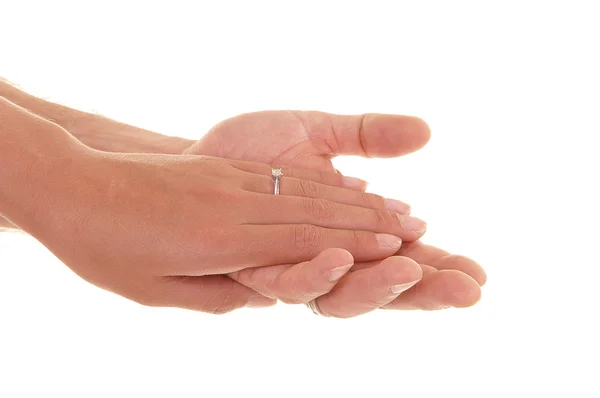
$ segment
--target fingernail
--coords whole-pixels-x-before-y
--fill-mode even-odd
[[[365,190],[368,184],[366,181],[357,178],[345,176],[343,176],[342,179],[342,184],[347,188],[359,190]]]
[[[402,243],[401,239],[393,235],[385,234],[378,234],[377,233],[376,238],[379,244],[382,248],[390,248],[399,249]]]
[[[414,232],[421,233],[425,232],[426,228],[426,223],[422,220],[418,219],[418,218],[406,215],[398,215],[399,219],[401,223],[404,228]]]
[[[252,296],[248,301],[246,305],[246,307],[253,308],[262,308],[271,306],[275,304],[277,302],[272,299],[267,297],[261,296]]]
[[[346,265],[335,268],[330,272],[329,277],[329,281],[331,282],[335,282],[344,276],[349,269],[353,266],[353,264],[350,264]]]
[[[418,280],[411,282],[402,284],[394,285],[393,284],[390,288],[390,292],[391,290],[392,294],[396,295],[400,294],[414,286],[419,280]]]
[[[410,214],[411,209],[409,205],[403,202],[393,199],[386,198],[385,201],[385,206],[388,210],[407,215]]]

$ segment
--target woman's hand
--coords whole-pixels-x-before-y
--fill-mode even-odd
[[[231,275],[234,279],[269,296],[283,298],[290,302],[304,302],[316,298],[321,311],[330,316],[351,317],[379,308],[436,310],[451,307],[466,307],[475,304],[481,296],[480,286],[486,282],[486,274],[480,265],[467,257],[450,254],[444,250],[417,242],[404,242],[396,256],[380,261],[358,263],[332,288],[328,288],[323,279],[313,278],[310,284],[300,275],[308,270],[314,274],[318,264],[263,268],[254,270],[244,270]],[[341,155],[377,157],[392,157],[410,153],[425,145],[429,137],[429,129],[421,119],[406,116],[373,114],[349,116],[314,112],[268,111],[240,115],[219,123],[206,135],[183,153],[200,154],[247,160],[257,160],[313,169],[325,173],[334,172],[331,158]],[[423,276],[416,285],[399,296],[391,294],[390,285],[408,283],[417,273],[418,262]],[[354,189],[361,190],[365,187],[357,184]],[[252,136],[261,138],[249,140]]]
[[[338,186],[342,181],[336,173],[326,174],[323,183],[311,182],[312,173],[306,170],[286,169],[280,196],[272,195],[271,168],[264,164],[226,160],[202,156],[120,154],[86,151],[85,156],[74,157],[79,172],[72,175],[62,191],[51,195],[52,209],[42,213],[43,222],[33,228],[33,234],[67,265],[83,278],[97,285],[144,304],[182,307],[206,311],[211,301],[216,302],[220,311],[246,305],[249,298],[230,294],[234,285],[219,286],[223,277],[213,277],[208,284],[198,277],[234,272],[249,268],[308,262],[325,264],[319,270],[333,270],[353,263],[353,258],[364,261],[387,258],[399,250],[401,239],[414,240],[421,236],[422,226],[414,230],[406,227],[406,219],[418,224],[419,220],[385,209],[386,202],[376,196],[346,189]],[[330,246],[345,250],[333,252],[309,261]],[[327,278],[331,288],[336,280]]]

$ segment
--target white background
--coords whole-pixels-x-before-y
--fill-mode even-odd
[[[423,151],[397,160],[342,159],[335,164],[346,174],[369,179],[373,191],[412,203],[415,214],[430,222],[425,242],[474,258],[486,267],[489,279],[480,303],[474,308],[439,312],[377,312],[349,320],[319,319],[302,306],[279,305],[267,310],[242,310],[220,317],[178,310],[145,308],[92,286],[79,279],[33,239],[14,234],[0,234],[0,396],[125,397],[151,396],[260,397],[362,396],[461,397],[599,396],[598,260],[598,136],[600,132],[599,15],[592,2],[375,2],[226,2],[96,2],[0,2],[0,74],[33,93],[167,134],[198,138],[216,122],[242,112],[267,109],[313,109],[341,113],[383,112],[419,115],[432,126],[432,141]]]

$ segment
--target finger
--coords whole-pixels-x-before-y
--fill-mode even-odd
[[[382,260],[374,260],[376,261],[360,262],[355,262],[354,266],[351,268],[350,272],[354,272],[359,271],[365,269],[371,268],[379,264]],[[424,276],[425,276],[438,271],[437,269],[431,266],[424,264],[419,264],[422,270]]]
[[[280,195],[297,196],[318,199],[323,199],[342,204],[374,209],[384,209],[402,214],[409,214],[411,210],[409,205],[403,202],[393,199],[389,199],[375,194],[323,184],[316,182],[304,179],[293,178],[284,176],[280,181]],[[271,195],[273,194],[273,182],[271,178],[265,177],[258,178],[249,178],[243,183],[242,188],[249,191]]]
[[[267,195],[257,194],[259,198],[254,205],[256,210],[246,217],[248,223],[255,224],[310,224],[327,228],[346,229],[354,229],[395,235],[406,241],[413,241],[418,239],[425,233],[426,223],[418,218],[408,215],[404,215],[384,209],[371,209],[332,202],[327,200],[281,195]]]
[[[438,270],[435,268],[431,266],[424,264],[419,264],[422,270],[423,274],[423,280],[425,277],[437,272]]]
[[[423,264],[427,264],[432,266],[439,270],[450,269],[461,271],[472,277],[482,286],[486,283],[487,276],[483,268],[478,263],[471,259],[464,256],[450,254],[443,250],[433,246],[424,244],[419,241],[403,244],[398,253],[398,255],[406,256],[411,258],[417,262]]]
[[[175,307],[215,314],[223,314],[242,307],[267,307],[275,304],[276,300],[265,297],[223,275],[211,275],[209,276],[196,277],[178,276],[161,278],[152,293],[152,297],[143,304],[162,307]]]
[[[214,274],[225,274],[248,268],[284,264],[293,264],[310,261],[327,248],[339,248],[349,251],[357,261],[368,261],[385,258],[395,254],[402,243],[401,239],[388,234],[378,234],[366,231],[321,228],[313,225],[301,225],[242,225],[231,228],[206,231],[197,240],[200,244],[193,250],[188,250],[185,255],[173,256],[178,260],[169,262],[168,274],[194,276]]]
[[[420,264],[423,274],[423,278],[413,287],[391,303],[383,307],[388,309],[409,310],[436,310],[453,307],[466,307],[474,305],[479,299],[481,293],[479,285],[473,286],[473,279],[469,276],[459,271],[453,272],[441,272],[437,269],[429,265],[424,264]],[[373,261],[356,263],[352,268],[351,272],[354,272],[374,267],[382,261]]]
[[[354,261],[352,256],[348,251],[340,249],[327,249],[318,255],[312,260],[294,265],[283,265],[246,269],[228,275],[234,280],[266,296],[278,299],[290,304],[306,303],[317,297],[321,296],[327,293],[334,287],[336,282],[344,276],[352,266]]]
[[[476,281],[465,273],[457,271],[439,271],[435,268],[429,265],[423,264],[419,264],[423,272],[423,277],[418,283],[392,302],[383,307],[385,309],[408,310],[437,310],[454,307],[468,307],[477,303],[481,294],[481,290]],[[351,272],[357,272],[363,270],[373,268],[382,261],[373,261],[356,263],[352,268]]]
[[[318,307],[324,315],[343,318],[352,317],[366,313],[385,305],[392,301],[416,284],[422,277],[421,267],[415,262],[405,257],[393,256],[382,261],[374,267],[350,273],[338,282],[331,292],[316,299]]]
[[[266,165],[262,163],[246,161],[230,160],[229,162],[234,168],[254,174],[262,175],[268,178],[267,182],[271,182],[272,187],[271,177],[273,168],[281,168],[283,173],[284,178],[292,178],[316,182],[321,184],[361,191],[365,191],[368,185],[366,181],[357,178],[346,176],[333,172],[329,172],[312,169],[283,167]],[[269,191],[272,193],[272,189]]]
[[[467,257],[459,255],[449,254],[436,259],[431,260],[429,264],[439,270],[455,270],[460,271],[468,275],[476,281],[481,287],[487,282],[487,275],[481,266],[473,260]]]
[[[454,270],[441,270],[427,275],[416,285],[388,304],[382,307],[385,309],[408,310],[420,309],[421,310],[437,310],[451,307],[462,308],[471,306],[478,302],[481,297],[481,289],[478,283],[468,275],[462,272]]]
[[[301,120],[310,138],[324,143],[329,146],[329,152],[336,155],[356,155],[366,157],[396,157],[413,152],[423,147],[428,141],[430,137],[430,129],[424,121],[419,118],[408,116],[380,114],[348,115],[336,115],[313,111],[294,111],[293,114]]]

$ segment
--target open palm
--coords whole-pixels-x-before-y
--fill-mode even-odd
[[[349,155],[369,157],[396,157],[415,151],[425,145],[429,138],[429,127],[420,119],[406,116],[371,114],[351,116],[335,115],[318,112],[278,111],[267,111],[240,115],[217,124],[201,139],[185,150],[183,154],[201,154],[234,159],[255,161],[278,165],[311,168],[328,174],[335,171],[331,159],[339,155]],[[450,307],[466,307],[474,304],[480,297],[480,287],[486,280],[485,272],[477,263],[466,257],[450,254],[441,249],[417,241],[404,244],[397,255],[407,257],[419,263],[423,270],[423,280],[390,303],[383,304],[381,308],[396,309],[438,309]],[[332,291],[319,299],[319,305],[324,312],[336,315],[368,311],[377,305],[361,287],[367,283],[363,280],[373,276],[366,274],[360,277],[357,273],[367,272],[381,262],[355,264],[351,271],[354,276],[353,283],[348,282],[349,276],[344,277]],[[254,286],[262,275],[255,272],[248,276]],[[242,271],[236,278],[241,283],[249,282]],[[265,284],[272,278],[268,270],[264,270]]]

